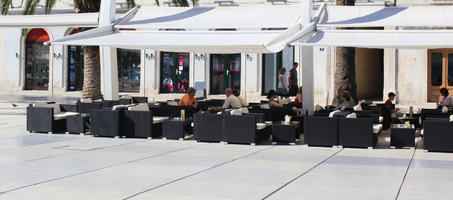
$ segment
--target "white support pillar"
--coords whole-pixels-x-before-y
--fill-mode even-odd
[[[314,109],[314,80],[313,78],[314,74],[313,69],[313,47],[301,47],[300,56],[301,60],[302,78],[302,84],[303,106],[305,110],[312,114]],[[311,22],[312,18],[312,0],[303,0],[302,5],[302,27],[308,26]]]
[[[103,96],[105,100],[118,100],[119,98],[118,78],[117,55],[116,48],[110,47],[102,47],[101,45],[100,49],[101,67],[102,68],[101,73],[102,71],[101,78],[101,87],[103,90]]]
[[[117,54],[116,48],[112,47],[106,47],[100,46],[101,71],[101,87],[103,95],[105,100],[116,100],[119,98],[118,79]],[[101,5],[99,16],[99,27],[111,25],[115,21],[116,7],[116,0],[102,0]]]

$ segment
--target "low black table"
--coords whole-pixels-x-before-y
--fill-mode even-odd
[[[419,117],[418,117],[415,115],[414,114],[411,118],[409,115],[406,115],[406,116],[398,118],[403,124],[404,122],[408,121],[412,124],[414,124],[416,129],[420,128],[421,127],[419,121]]]
[[[272,144],[283,143],[288,143],[291,145],[295,145],[296,139],[300,139],[300,132],[298,131],[300,126],[300,122],[298,121],[292,121],[289,123],[285,123],[281,121],[277,121],[279,122],[275,122],[272,126]]]
[[[406,147],[415,147],[415,128],[413,124],[412,124],[408,127],[407,127],[403,124],[392,124],[391,129],[391,138],[390,145],[393,149],[393,147],[399,148]]]
[[[174,119],[170,119],[163,122],[162,133],[163,139],[176,139],[183,140],[186,132],[188,132],[192,129],[191,124],[194,121],[191,119],[187,119],[189,118],[183,119],[185,120],[178,118],[172,118]]]
[[[68,116],[66,120],[67,126],[67,133],[78,133],[82,135],[86,132],[84,131],[90,128],[90,119],[89,115],[76,115],[74,116]]]

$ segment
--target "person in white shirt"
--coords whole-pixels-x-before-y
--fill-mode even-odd
[[[277,92],[280,96],[287,95],[288,93],[288,78],[286,74],[286,70],[285,68],[281,68],[279,72],[279,77],[278,88]]]
[[[236,108],[241,108],[242,106],[240,99],[234,95],[233,96],[232,90],[231,88],[227,88],[225,91],[226,97],[224,104],[222,107],[224,109],[233,108],[238,109]]]
[[[248,104],[245,100],[244,98],[240,97],[240,93],[239,90],[235,89],[233,89],[233,95],[239,98],[239,99],[241,103],[242,107],[247,107],[248,105]]]
[[[448,89],[444,88],[441,88],[440,91],[441,97],[440,95],[439,100],[437,104],[440,108],[444,106],[451,107],[453,106],[453,98],[449,93]]]
[[[209,109],[212,110],[223,110],[231,108],[237,109],[242,107],[241,101],[240,100],[237,96],[233,95],[232,91],[234,91],[230,88],[227,88],[225,91],[226,98],[224,103],[222,107],[213,107]]]

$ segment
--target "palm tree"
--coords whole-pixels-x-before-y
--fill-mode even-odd
[[[84,64],[84,76],[82,94],[81,98],[101,99],[102,97],[101,89],[100,60],[99,46],[83,46]],[[74,13],[80,13],[99,12],[100,8],[101,0],[74,0]],[[31,15],[35,13],[35,10],[41,0],[26,0],[23,12],[24,15]],[[10,6],[13,0],[0,0],[0,13],[3,15],[7,15]],[[49,14],[56,2],[56,0],[45,0],[44,5],[45,13]],[[172,0],[173,4],[177,6],[182,6],[186,7],[189,6],[188,0]],[[131,8],[135,6],[135,0],[127,0],[128,8]],[[194,7],[199,0],[191,0]],[[156,4],[159,5],[159,1],[155,0]],[[83,28],[81,31],[87,30],[87,28]]]
[[[352,97],[356,100],[356,87],[357,89],[355,74],[355,47],[336,47],[336,66],[334,78],[334,84],[336,88],[340,87],[350,92]],[[355,0],[336,0],[336,5],[349,6],[355,6]]]

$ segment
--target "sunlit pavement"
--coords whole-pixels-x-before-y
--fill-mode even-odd
[[[155,139],[120,139],[73,135],[55,134],[51,135],[38,133],[28,134],[25,130],[25,110],[23,105],[13,108],[8,104],[0,104],[0,199],[154,199],[394,199],[452,199],[451,182],[453,175],[453,154],[439,153],[427,153],[422,150],[422,140],[418,142],[418,149],[388,149],[388,133],[383,133],[377,148],[369,149],[308,147],[300,144],[294,146],[262,144],[254,146],[211,143],[200,143],[190,140],[183,141]]]

